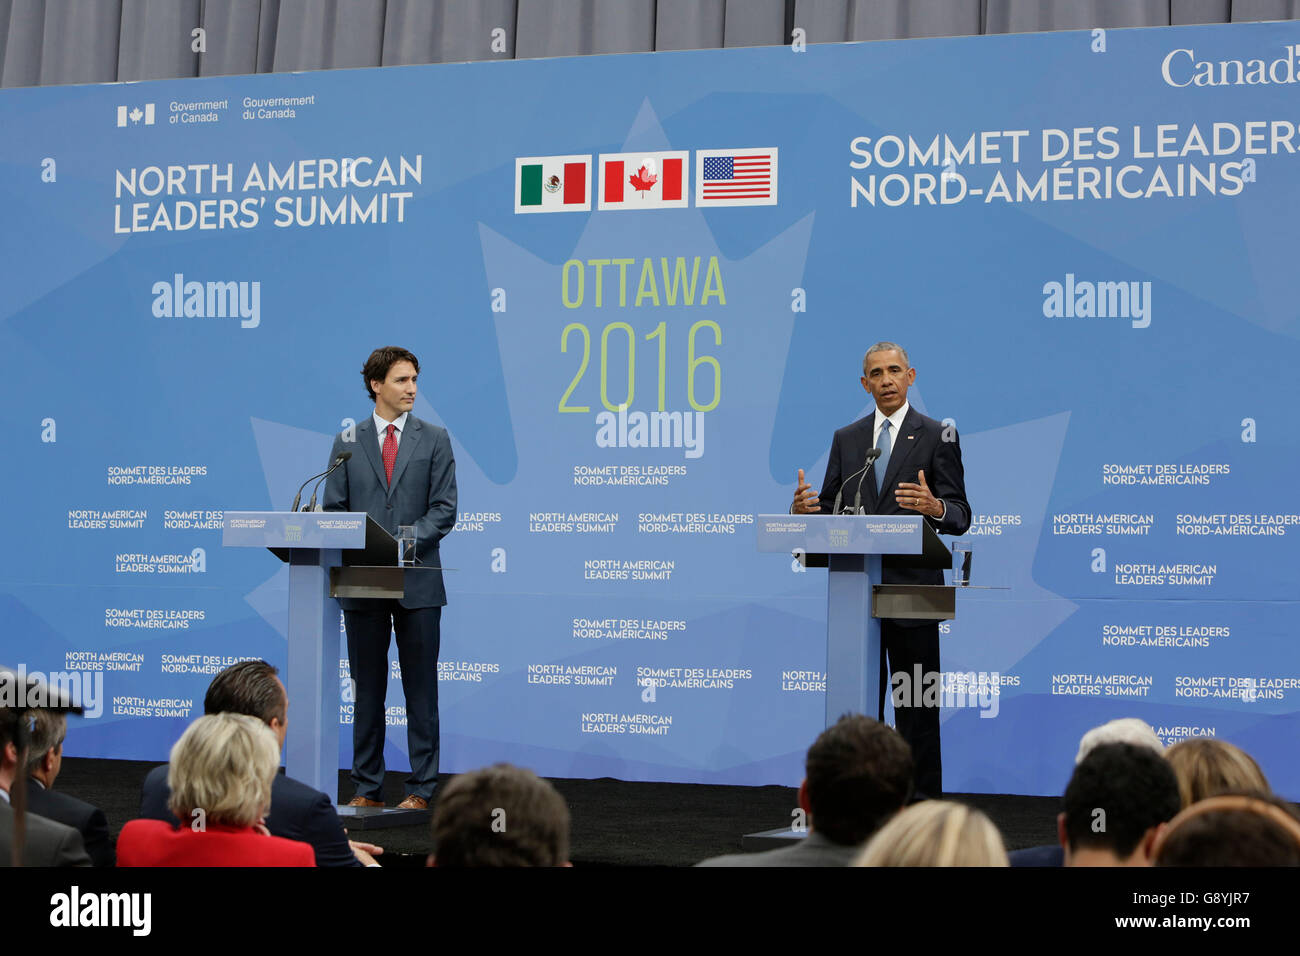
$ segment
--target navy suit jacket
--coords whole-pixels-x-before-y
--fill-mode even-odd
[[[335,437],[330,456],[331,463],[344,451],[351,451],[353,457],[327,479],[323,507],[327,511],[365,512],[395,537],[400,525],[414,525],[417,531],[417,566],[428,565],[427,570],[406,573],[402,606],[411,609],[446,605],[446,596],[440,564],[439,542],[455,526],[457,501],[454,457],[446,430],[409,414],[400,438],[391,485],[385,475],[373,414],[368,414],[355,428],[355,441],[344,441],[345,432]],[[343,609],[358,610],[371,606],[366,599],[338,599]]]
[[[960,443],[954,428],[944,440],[944,425],[910,407],[902,425],[894,435],[881,493],[877,495],[874,466],[861,483],[862,504],[866,514],[895,515],[915,515],[919,512],[898,507],[894,492],[899,482],[918,482],[918,471],[924,471],[926,482],[932,494],[946,504],[946,512],[942,519],[926,518],[937,532],[958,536],[966,532],[971,522],[971,509],[966,497]],[[819,497],[821,513],[831,514],[836,495],[843,488],[844,498],[841,506],[853,504],[860,476],[854,476],[863,466],[868,451],[875,446],[873,440],[875,417],[873,413],[835,432]],[[915,584],[944,584],[942,570],[906,567],[886,557],[882,562],[882,583]]]
[[[65,793],[47,789],[37,782],[29,781],[28,792],[28,812],[73,827],[81,834],[85,848],[95,867],[115,867],[114,845],[110,835],[105,814],[101,809]]]
[[[1060,845],[1043,845],[1008,852],[1010,867],[1064,867],[1064,851]]]
[[[325,794],[278,772],[273,782],[271,806],[265,823],[271,835],[310,844],[315,852],[316,866],[321,867],[361,866],[350,847],[340,819],[330,800]],[[165,822],[175,826],[179,823],[168,807],[171,794],[167,782],[168,765],[162,765],[150,771],[143,784],[140,817]]]

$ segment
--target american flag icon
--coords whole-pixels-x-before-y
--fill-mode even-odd
[[[777,201],[777,147],[770,148],[737,150],[697,150],[696,206],[776,205]]]

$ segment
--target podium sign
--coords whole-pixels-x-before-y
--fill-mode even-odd
[[[324,512],[225,512],[222,544],[226,547],[262,547],[273,550],[288,548],[323,549],[352,549],[365,547],[366,513]]]
[[[924,518],[920,516],[840,515],[758,515],[755,522],[757,531],[757,550],[768,553],[787,553],[797,549],[807,553],[844,554],[921,554],[923,550],[923,532]]]

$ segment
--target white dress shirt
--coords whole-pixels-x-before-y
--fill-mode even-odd
[[[394,421],[390,423],[379,416],[377,412],[372,415],[378,434],[379,448],[382,462],[382,453],[387,434],[387,429],[389,424],[396,426],[395,438],[399,448],[406,421],[409,413],[403,413]]]

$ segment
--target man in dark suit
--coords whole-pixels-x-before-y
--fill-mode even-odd
[[[65,714],[44,709],[33,711],[34,722],[30,736],[29,755],[26,764],[29,785],[27,798],[29,812],[72,827],[81,834],[86,849],[96,867],[111,867],[115,865],[114,849],[104,812],[91,804],[52,788],[61,768],[63,743],[66,735],[67,722]]]
[[[315,852],[316,866],[323,867],[373,865],[371,854],[379,849],[367,844],[350,844],[331,799],[327,795],[278,772],[272,782],[270,810],[265,824],[271,835],[310,844]],[[283,746],[287,725],[287,693],[273,666],[259,659],[238,662],[219,673],[208,687],[204,702],[204,714],[235,713],[259,719],[269,727]],[[189,825],[191,821],[178,821],[169,808],[168,764],[152,769],[143,783],[140,817],[178,825]]]
[[[16,786],[27,790],[18,772],[26,762],[28,735],[23,724],[29,717],[29,711],[12,707],[0,707],[0,867],[12,866],[17,814],[11,805]],[[80,833],[72,827],[24,811],[24,841],[21,862],[23,866],[57,867],[70,866],[91,866],[91,861],[84,847]]]
[[[906,804],[912,792],[913,762],[909,746],[895,730],[864,715],[846,715],[821,733],[807,753],[806,776],[799,789],[799,805],[807,825],[807,834],[789,846],[764,852],[729,855],[706,860],[696,866],[779,867],[849,866],[864,843],[889,819]]]
[[[1094,748],[1076,766],[1062,801],[1062,810],[1057,819],[1059,841],[1064,851],[1065,867],[1150,866],[1155,855],[1154,850],[1167,823],[1178,814],[1181,804],[1177,776],[1167,760],[1148,746],[1125,743],[1107,743]]]
[[[837,494],[843,491],[846,505],[852,505],[860,490],[864,514],[924,514],[937,532],[962,536],[971,523],[971,510],[966,498],[960,446],[956,431],[911,409],[906,393],[917,377],[904,349],[891,341],[873,344],[864,357],[862,384],[875,400],[875,412],[835,432],[820,493],[807,486],[801,469],[791,512],[831,514]],[[925,706],[913,669],[919,666],[927,681],[941,679],[938,622],[884,619],[881,626],[882,645],[887,656],[891,685],[913,686],[915,695],[894,695],[897,729],[911,746],[916,768],[916,790],[925,796],[938,797],[942,791],[939,706]],[[882,563],[882,583],[913,584],[943,584],[942,570],[906,567],[904,562],[886,558]],[[879,447],[880,457],[866,469],[867,452]],[[883,716],[883,681],[879,713]]]
[[[447,430],[410,415],[416,395],[419,362],[412,353],[397,347],[375,349],[362,368],[363,384],[375,405],[372,414],[334,440],[330,461],[349,450],[353,456],[327,478],[324,511],[364,511],[396,538],[400,526],[413,526],[416,539],[414,566],[406,570],[403,599],[339,599],[344,615],[351,677],[355,686],[352,779],[357,787],[352,806],[383,806],[385,713],[390,635],[395,632],[406,705],[408,753],[412,768],[401,809],[427,809],[438,783],[439,733],[437,663],[440,640],[440,616],[446,597],[440,565],[439,542],[455,525],[457,498],[454,460]]]

